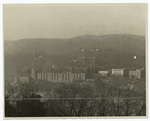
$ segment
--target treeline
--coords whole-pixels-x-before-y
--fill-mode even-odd
[[[15,86],[7,85],[5,88],[5,116],[8,117],[58,117],[58,116],[62,117],[77,116],[77,117],[84,116],[146,116],[146,101],[145,82],[142,82],[142,80],[131,80],[126,81],[122,78],[111,77],[111,79],[105,78],[96,77],[94,82],[91,82],[94,84],[88,84],[80,85],[80,83],[62,84],[58,84],[55,87],[38,84],[36,80],[29,83],[19,84]],[[136,91],[137,87],[133,87],[133,85],[128,84],[128,81],[131,81],[135,83],[141,82],[140,90]],[[43,90],[39,89],[40,85]],[[40,94],[42,91],[42,95]]]

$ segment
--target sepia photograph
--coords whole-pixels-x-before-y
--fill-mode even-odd
[[[9,119],[40,118],[110,118],[148,118],[148,61],[148,3],[63,3],[65,4],[58,3],[52,4],[3,4],[3,44],[4,78],[3,83],[4,97],[4,119]]]

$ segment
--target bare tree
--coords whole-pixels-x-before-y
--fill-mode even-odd
[[[29,98],[33,95],[36,95],[37,94],[39,90],[36,85],[34,81],[29,82],[31,83],[19,83],[18,85],[19,89],[18,90],[19,94],[17,95],[19,95],[23,98]]]
[[[54,97],[50,100],[47,101],[50,103],[50,109],[53,109],[53,114],[52,112],[50,113],[54,115],[65,116],[83,116],[94,115],[93,110],[94,110],[96,105],[93,104],[93,99],[92,101],[93,95],[93,90],[86,86],[81,86],[73,84],[64,85],[66,84],[64,84],[55,90],[54,95],[50,97]]]

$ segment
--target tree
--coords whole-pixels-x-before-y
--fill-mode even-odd
[[[111,111],[109,99],[111,97],[110,93],[111,89],[111,87],[104,82],[101,78],[102,77],[98,77],[97,79],[96,77],[95,85],[95,89],[96,97],[99,98],[97,104],[98,109],[97,110],[97,114],[95,115],[101,116],[105,116],[109,115],[110,109]]]
[[[15,93],[17,90],[18,89],[9,84],[6,84],[5,87],[5,117],[12,117],[16,116],[16,110],[14,106],[14,97]]]
[[[93,112],[95,105],[92,103],[93,93],[92,89],[88,86],[82,86],[75,84],[69,84],[67,85],[65,84],[55,89],[54,94],[50,100],[47,100],[47,101],[49,105],[48,109],[51,109],[51,111],[49,115],[58,116],[85,116],[94,115]]]
[[[38,89],[35,82],[33,81],[32,81],[28,83],[20,83],[13,88],[16,88],[17,86],[17,91],[15,93],[15,102],[13,106],[13,108],[12,107],[12,105],[8,104],[7,100],[6,103],[6,107],[5,107],[7,115],[8,114],[12,112],[12,110],[12,109],[16,109],[15,110],[15,115],[14,113],[10,116],[17,117],[33,117],[44,116],[45,113],[44,104],[41,100],[42,98],[41,96],[36,93],[38,93]],[[8,110],[9,107],[11,110]],[[7,98],[10,94],[8,95]]]
[[[33,81],[28,82],[30,83],[19,83],[18,86],[18,96],[24,98],[29,98],[33,95],[36,95],[37,94],[39,90],[35,82]]]
[[[11,105],[9,101],[5,99],[5,117],[15,117],[17,113],[16,114],[16,110],[12,104]]]
[[[30,97],[26,98],[22,98],[22,99],[17,101],[16,103],[17,115],[19,117],[38,117],[38,116],[40,117],[45,115],[45,111],[44,104],[45,103],[41,102],[41,98],[43,98],[39,95],[32,94]]]

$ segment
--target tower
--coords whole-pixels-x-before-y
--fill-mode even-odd
[[[36,70],[32,68],[31,73],[31,77],[34,79],[36,79],[37,71]]]

